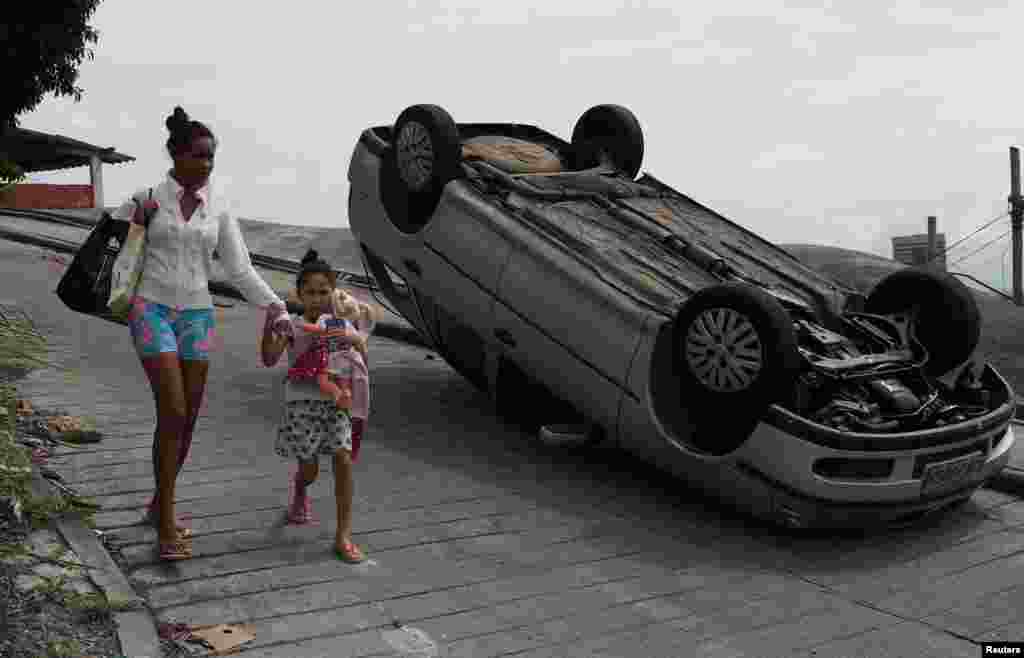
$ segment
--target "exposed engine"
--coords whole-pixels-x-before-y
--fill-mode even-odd
[[[859,313],[846,313],[841,319],[843,334],[825,328],[810,320],[795,319],[800,354],[804,357],[806,369],[799,377],[791,409],[805,418],[839,430],[857,432],[903,432],[942,426],[962,422],[989,412],[988,394],[978,381],[972,367],[966,367],[953,387],[925,373],[923,367],[927,360],[927,352],[914,338],[906,323],[897,318]]]

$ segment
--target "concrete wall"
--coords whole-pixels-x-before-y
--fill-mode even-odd
[[[95,201],[93,187],[89,185],[23,184],[19,184],[0,192],[0,207],[5,207],[17,209],[86,209],[93,208]]]

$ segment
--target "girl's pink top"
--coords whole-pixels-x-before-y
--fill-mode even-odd
[[[353,348],[331,353],[328,359],[328,369],[343,379],[350,381],[352,392],[352,400],[351,415],[356,418],[367,419],[369,410],[369,376],[367,367],[360,353]],[[307,322],[302,316],[292,315],[293,337],[288,350],[289,368],[294,368],[302,355],[313,347],[318,336],[306,333],[302,326]],[[315,380],[294,381],[285,380],[285,402],[314,399],[332,400],[327,395],[321,392]]]

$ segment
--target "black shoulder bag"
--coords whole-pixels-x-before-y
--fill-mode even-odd
[[[107,304],[110,294],[112,270],[117,257],[126,239],[131,221],[114,219],[108,212],[104,212],[94,228],[76,253],[56,289],[56,294],[67,307],[76,312],[96,316],[120,324],[127,323],[112,316]],[[152,218],[148,215],[145,219],[147,224]],[[148,193],[152,199],[152,188]]]

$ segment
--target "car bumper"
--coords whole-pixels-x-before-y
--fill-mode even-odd
[[[870,481],[858,481],[823,478],[813,473],[810,465],[815,459],[824,455],[819,446],[803,445],[802,458],[792,459],[801,452],[793,443],[801,439],[784,436],[776,430],[771,432],[776,454],[788,454],[791,460],[766,459],[756,453],[757,440],[745,445],[746,455],[736,455],[728,466],[732,477],[740,481],[737,489],[744,492],[743,499],[736,498],[734,502],[749,508],[758,516],[793,527],[866,527],[904,523],[938,512],[968,498],[987,481],[997,475],[1007,465],[1015,439],[1012,424],[995,431],[991,437],[977,437],[977,441],[988,441],[988,450],[977,468],[970,475],[931,492],[923,490],[925,465],[915,478],[913,464],[928,453],[890,455],[900,464],[889,479]],[[973,447],[973,441],[960,446],[960,452]],[[933,451],[941,461],[943,450]],[[878,457],[876,452],[863,456]],[[765,439],[763,424],[759,429]]]

